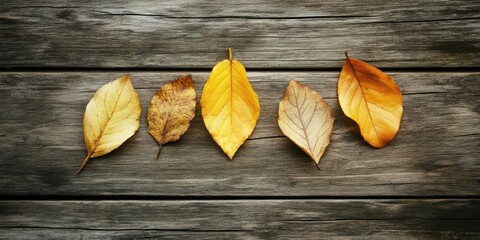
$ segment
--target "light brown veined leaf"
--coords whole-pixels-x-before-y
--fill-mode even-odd
[[[306,85],[300,83],[292,79],[284,92],[282,99],[279,104],[278,117],[278,124],[283,134],[293,141],[299,147],[312,158],[318,167],[320,159],[330,142],[334,120],[332,111],[321,95],[311,89]]]
[[[160,148],[157,155],[157,159],[158,159],[162,145],[167,143],[177,141],[188,130],[191,120],[195,117],[196,95],[194,87],[194,82],[191,75],[183,76],[162,86],[158,92],[153,97],[147,112],[147,121],[149,126],[148,131],[159,144]]]
[[[362,136],[369,144],[377,148],[382,148],[392,141],[399,129],[400,124],[403,111],[402,95],[400,90],[392,78],[378,69],[362,61],[348,57],[346,52],[347,59],[343,66],[338,82],[338,96],[341,108],[345,114],[359,125]]]
[[[248,80],[245,68],[241,63],[236,60],[232,59],[232,54],[229,48],[229,58],[218,63],[213,69],[208,80],[203,89],[201,100],[201,106],[203,119],[206,126],[215,141],[229,157],[231,160],[239,148],[252,133],[256,125],[260,112],[260,107],[258,98]]]
[[[87,149],[87,155],[77,173],[82,171],[89,159],[102,156],[117,148],[134,134],[139,129],[139,121],[141,114],[141,107],[138,95],[132,85],[128,74],[101,87],[95,94],[87,105],[83,121],[84,138]]]

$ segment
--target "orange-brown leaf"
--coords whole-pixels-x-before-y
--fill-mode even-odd
[[[399,128],[403,111],[402,100],[402,95],[400,90],[392,78],[378,69],[365,62],[348,57],[343,67],[338,82],[338,96],[341,108],[345,114],[359,125],[362,137],[371,145],[378,148],[383,147],[393,140]]]
[[[278,123],[282,132],[313,159],[318,166],[320,159],[330,142],[330,138],[333,130],[333,124],[334,120],[332,111],[324,100],[321,95],[309,88],[309,87],[294,80],[291,80],[285,91],[279,106],[279,112]]]
[[[158,92],[153,97],[147,112],[147,121],[149,125],[148,131],[152,136],[160,145],[160,147],[164,144],[177,141],[188,129],[191,121],[194,117],[195,113],[196,100],[196,94],[194,88],[194,83],[190,74],[186,76],[183,76],[162,86]]]

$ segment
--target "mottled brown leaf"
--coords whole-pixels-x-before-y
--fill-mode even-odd
[[[279,104],[279,112],[278,123],[282,132],[306,153],[311,157],[318,167],[319,161],[328,146],[333,129],[333,124],[334,120],[332,111],[324,100],[321,95],[309,88],[309,87],[294,80],[291,80]]]
[[[196,95],[194,88],[194,83],[190,74],[186,76],[183,76],[162,86],[158,92],[153,97],[147,112],[147,121],[149,125],[148,131],[159,144],[161,149],[162,145],[167,143],[176,141],[186,132],[190,125],[191,120],[195,117]],[[159,149],[157,156],[158,159],[160,151]]]

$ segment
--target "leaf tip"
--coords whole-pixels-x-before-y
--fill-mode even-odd
[[[368,136],[364,136],[364,140],[371,146],[377,149],[379,149],[383,148],[389,144],[393,139],[394,137],[390,138],[392,139],[387,139],[383,141],[373,141],[373,140],[368,138]]]
[[[293,79],[290,79],[290,80],[286,88],[284,94],[284,98],[287,95],[289,90],[298,86],[299,82]]]
[[[235,152],[231,153],[233,152],[229,152],[227,153],[226,153],[230,160],[233,160],[233,158],[235,154]]]
[[[126,81],[130,81],[131,77],[131,75],[129,74],[125,74],[122,78],[122,80]]]
[[[193,88],[194,82],[193,78],[191,74],[188,74],[181,77],[187,84],[185,85],[192,86]]]

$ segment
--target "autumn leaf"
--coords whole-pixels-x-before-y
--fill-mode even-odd
[[[320,159],[330,142],[334,120],[332,111],[321,95],[311,89],[306,85],[300,83],[292,79],[284,92],[282,99],[279,104],[278,117],[278,124],[283,134],[293,141],[299,147],[312,158],[318,167]]]
[[[201,109],[205,125],[215,141],[229,157],[231,160],[239,148],[252,133],[259,117],[260,111],[260,107],[258,98],[248,80],[244,66],[236,60],[232,59],[232,54],[229,48],[229,58],[218,63],[213,69],[208,80],[203,89],[201,100]]]
[[[90,158],[102,156],[117,148],[137,131],[139,127],[139,121],[141,114],[141,107],[138,95],[132,85],[128,74],[101,87],[95,94],[88,104],[84,116],[83,122],[84,138],[88,153],[77,173],[80,173]]]
[[[195,117],[196,95],[194,87],[194,83],[190,74],[186,76],[183,76],[162,86],[158,92],[153,97],[147,112],[147,121],[149,126],[148,131],[159,144],[160,148],[157,155],[157,159],[158,159],[162,145],[167,143],[176,141],[186,132],[190,125],[191,120]]]
[[[338,82],[338,96],[341,108],[345,114],[359,125],[362,136],[369,144],[377,148],[381,148],[388,144],[395,136],[399,129],[403,110],[402,101],[402,95],[400,90],[392,78],[378,69],[362,61],[348,57],[346,52],[347,59],[343,67]]]

